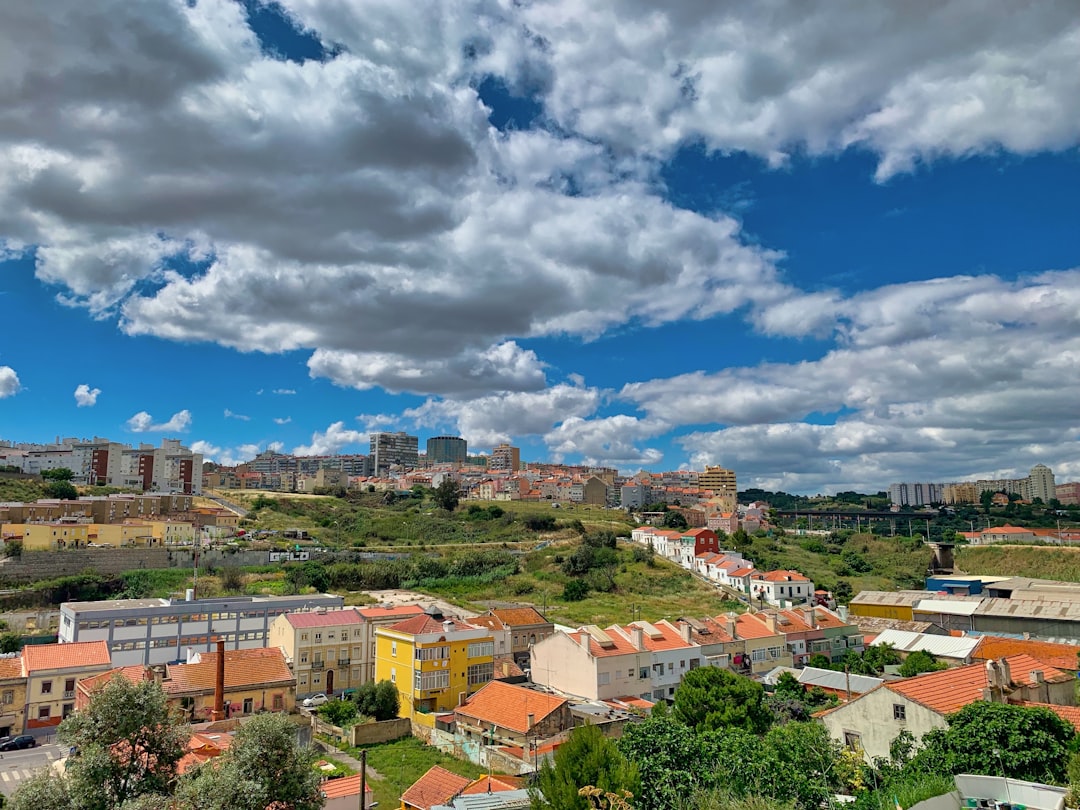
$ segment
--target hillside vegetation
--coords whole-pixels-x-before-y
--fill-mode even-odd
[[[1080,582],[1080,548],[1047,546],[992,545],[979,547],[957,547],[956,552],[956,568],[967,573],[994,576],[1020,576]]]

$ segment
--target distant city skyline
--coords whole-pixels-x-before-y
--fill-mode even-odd
[[[206,458],[230,465],[269,448],[298,454],[366,453],[373,431],[462,436],[473,453],[512,443],[523,458],[652,470],[721,466],[739,471],[740,485],[805,494],[887,488],[891,482],[1016,478],[1043,462],[1063,481],[1080,479],[1080,198],[1080,119],[1073,113],[1080,18],[1068,3],[974,7],[961,0],[933,4],[742,4],[582,6],[565,1],[436,4],[421,15],[407,4],[357,5],[315,0],[0,4],[0,46],[7,57],[0,154],[0,440],[49,442],[59,434],[155,444],[176,437]]]

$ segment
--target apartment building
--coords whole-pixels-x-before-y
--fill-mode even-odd
[[[504,443],[494,447],[489,458],[488,465],[488,470],[502,470],[515,472],[519,471],[521,467],[520,458],[520,448]]]
[[[426,446],[426,463],[431,464],[465,464],[467,459],[467,441],[463,438],[455,436],[439,436],[427,439]]]
[[[792,570],[774,570],[752,577],[750,581],[750,594],[753,599],[775,606],[797,604],[808,601],[813,597],[815,589],[814,583],[800,572]]]
[[[370,435],[370,455],[372,463],[372,471],[375,476],[383,476],[388,474],[392,468],[413,469],[417,467],[419,458],[418,445],[418,437],[404,432],[377,432]]]
[[[347,608],[336,610],[317,608],[312,611],[288,613],[276,617],[271,624],[269,645],[281,649],[296,676],[296,690],[300,697],[321,692],[331,695],[336,693],[349,694],[360,685],[375,680],[374,628],[380,624],[389,625],[424,613],[419,606],[410,605],[391,608]]]
[[[479,627],[485,627],[491,631],[496,641],[496,655],[512,655],[515,662],[520,666],[529,666],[531,647],[554,633],[554,624],[545,618],[539,611],[531,607],[491,609],[485,614],[469,619],[469,623]]]
[[[696,484],[699,489],[712,491],[712,500],[722,507],[722,511],[734,511],[737,503],[737,480],[735,471],[716,466],[706,466],[705,471],[698,474]]]
[[[227,649],[247,649],[269,646],[269,627],[278,616],[304,609],[343,607],[343,597],[327,594],[306,595],[273,597],[246,597],[240,596],[193,600],[169,599],[127,599],[92,602],[69,602],[61,604],[59,638],[61,644],[99,640],[105,642],[116,666],[163,664],[186,659],[188,652],[211,652],[216,638],[224,638]]]
[[[376,654],[376,681],[389,680],[397,685],[400,698],[400,716],[410,718],[415,722],[430,726],[434,725],[434,713],[451,711],[464,699],[492,680],[494,675],[494,641],[490,631],[445,616],[435,608],[429,608],[424,614],[375,630]]]
[[[6,654],[0,658],[0,737],[13,736],[21,733],[25,727],[26,694],[26,680],[22,666],[22,656],[18,654]]]

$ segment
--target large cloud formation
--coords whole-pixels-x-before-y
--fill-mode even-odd
[[[856,297],[800,290],[782,276],[779,253],[745,238],[735,217],[681,210],[665,200],[656,169],[681,146],[699,142],[722,152],[746,151],[779,166],[793,156],[862,148],[876,154],[880,181],[927,161],[1004,150],[1021,154],[1074,147],[1080,136],[1072,101],[1080,94],[1080,22],[1069,3],[985,5],[962,0],[927,5],[773,2],[752,5],[620,2],[459,0],[416,11],[403,3],[287,0],[284,11],[328,47],[326,60],[290,61],[265,53],[239,2],[160,0],[150,3],[11,0],[0,7],[0,237],[36,249],[38,277],[96,317],[116,318],[127,334],[216,343],[244,351],[309,351],[309,372],[344,386],[406,391],[432,398],[408,415],[419,424],[452,423],[475,443],[539,434],[558,455],[626,465],[660,463],[660,451],[643,444],[679,425],[719,424],[721,433],[697,432],[686,448],[692,459],[743,463],[734,429],[767,431],[816,411],[930,431],[1025,416],[1026,392],[1060,373],[1078,347],[1067,341],[1056,359],[1035,356],[1037,341],[1075,335],[1075,271],[1004,285],[994,278],[960,278],[879,290]],[[828,335],[837,348],[805,368],[732,369],[632,385],[617,394],[645,411],[644,418],[597,416],[608,393],[549,377],[544,360],[521,342],[541,335],[588,339],[628,325],[659,325],[741,311],[763,335]],[[475,86],[488,77],[533,98],[543,112],[539,128],[494,130]],[[873,429],[835,441],[854,456],[873,452]],[[333,424],[309,446],[322,451],[357,433]],[[937,314],[968,311],[971,329],[943,330]],[[1047,393],[1045,409],[1061,411],[1066,391]],[[792,426],[801,437],[830,431]]]

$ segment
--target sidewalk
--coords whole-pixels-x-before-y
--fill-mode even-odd
[[[360,773],[361,767],[361,762],[347,753],[329,744],[322,741],[316,740],[315,743],[329,758],[336,760],[350,768],[357,773]],[[368,764],[366,770],[367,778],[373,780],[382,780],[384,777]]]

